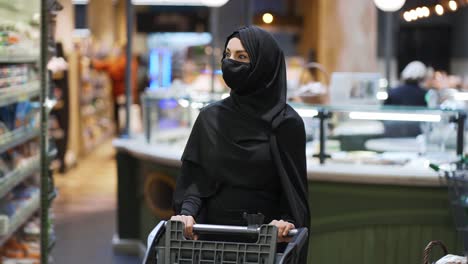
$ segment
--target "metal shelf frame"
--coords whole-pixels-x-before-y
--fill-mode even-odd
[[[2,153],[10,149],[20,145],[34,138],[38,137],[40,132],[39,129],[35,128],[20,127],[12,131],[0,135],[0,153]]]
[[[39,54],[37,55],[29,55],[31,56],[25,55],[0,55],[0,64],[35,64],[37,63],[39,58]]]
[[[17,210],[16,212],[10,219],[7,233],[5,235],[0,237],[0,247],[22,226],[39,210],[40,206],[40,195],[38,191],[28,200],[23,203]]]
[[[34,174],[34,173],[39,171],[39,156],[37,156],[32,158],[23,165],[13,170],[0,180],[0,197],[4,196],[15,187],[20,183]]]
[[[32,98],[40,96],[40,85],[38,81],[32,81],[21,85],[17,85],[12,87],[4,88],[0,90],[0,107],[8,105],[19,102],[28,100]]]

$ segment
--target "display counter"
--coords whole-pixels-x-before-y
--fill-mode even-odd
[[[422,251],[430,240],[442,240],[453,253],[461,253],[461,244],[458,239],[453,224],[447,196],[447,187],[437,174],[429,169],[427,160],[423,158],[416,158],[402,165],[348,164],[334,160],[321,165],[315,158],[309,157],[307,167],[309,186],[309,201],[312,214],[309,250],[309,260],[314,263],[416,263],[422,260]],[[143,137],[136,139],[118,139],[113,142],[117,151],[118,173],[118,228],[114,243],[116,250],[127,250],[134,251],[144,245],[149,232],[160,220],[169,218],[173,213],[171,206],[173,192],[181,163],[180,159],[185,142],[179,141],[171,143],[147,144]]]

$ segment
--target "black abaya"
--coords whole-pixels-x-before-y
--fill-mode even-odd
[[[250,58],[250,73],[241,94],[232,89],[230,97],[205,107],[200,113],[196,121],[182,157],[182,172],[178,180],[175,195],[175,209],[178,214],[193,215],[198,223],[236,224],[242,221],[241,211],[246,210],[252,213],[260,212],[266,215],[265,222],[278,218],[294,223],[296,227],[309,227],[310,219],[307,190],[305,147],[305,131],[302,119],[286,102],[286,69],[283,53],[269,33],[257,27],[246,27],[235,32],[226,40],[226,46],[231,36],[239,37]],[[227,211],[232,211],[235,215],[230,215]]]

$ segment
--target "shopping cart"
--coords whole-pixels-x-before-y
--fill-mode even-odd
[[[143,264],[202,264],[206,263],[221,264],[230,263],[234,264],[249,263],[274,264],[293,264],[298,262],[301,249],[306,244],[308,237],[308,232],[307,228],[302,228],[291,230],[289,234],[292,238],[285,248],[283,252],[277,252],[277,228],[272,225],[263,225],[259,227],[227,226],[195,224],[193,228],[194,232],[200,235],[217,236],[227,237],[231,236],[255,238],[254,241],[244,242],[205,240],[201,238],[198,240],[188,240],[183,236],[184,224],[178,221],[161,221],[152,231],[148,237],[147,250],[144,259]]]
[[[468,157],[462,157],[459,161],[449,164],[442,165],[430,164],[431,168],[438,172],[445,178],[448,188],[449,201],[451,206],[454,220],[457,231],[462,236],[464,255],[468,257]]]

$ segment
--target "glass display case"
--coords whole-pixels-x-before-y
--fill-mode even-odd
[[[151,144],[178,143],[185,144],[190,132],[193,123],[198,115],[200,109],[210,103],[222,99],[222,94],[203,93],[205,94],[191,95],[188,91],[187,87],[180,87],[180,89],[166,90],[148,91],[143,94],[141,100],[143,104],[144,136],[147,143]]]
[[[464,131],[465,127],[466,115],[465,111],[417,107],[404,107],[373,105],[314,105],[302,103],[290,103],[304,120],[307,138],[307,155],[309,159],[316,160],[320,163],[330,163],[376,165],[404,165],[425,166],[430,162],[448,162],[454,160],[464,152],[466,140]],[[190,133],[191,127],[198,114],[199,109],[211,102],[221,99],[219,95],[208,95],[197,98],[175,93],[154,93],[147,93],[143,96],[144,108],[144,126],[146,142],[152,144],[169,144],[173,146],[178,145],[182,150]],[[417,159],[418,163],[410,164]]]
[[[403,107],[374,105],[336,106],[323,106],[294,103],[293,106],[304,119],[308,141],[307,146],[307,152],[309,156],[313,156],[319,159],[320,163],[329,162],[347,163],[404,165],[416,159],[423,159],[430,161],[444,162],[454,159],[464,151],[465,139],[464,131],[466,118],[464,111],[425,108],[419,107]]]

